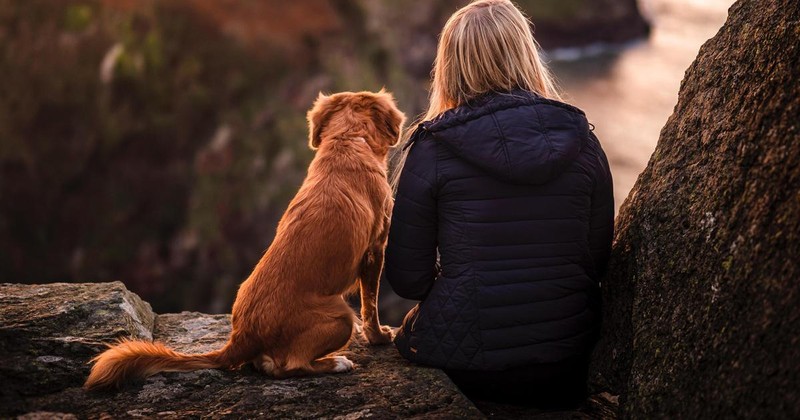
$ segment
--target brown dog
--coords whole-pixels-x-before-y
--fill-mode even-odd
[[[142,341],[122,341],[96,357],[85,389],[116,388],[128,379],[146,377],[162,371],[187,371],[206,368],[237,368],[249,362],[271,376],[280,378],[298,375],[350,371],[354,365],[346,357],[328,355],[348,345],[356,316],[342,296],[361,287],[363,333],[371,344],[388,343],[392,339],[390,328],[379,325],[376,304],[392,204],[390,189],[386,177],[386,158],[389,148],[397,143],[404,116],[396,107],[392,95],[381,90],[377,93],[366,92],[320,95],[308,115],[311,149],[318,149],[304,182],[279,223],[275,239],[247,280],[242,283],[232,309],[232,331],[228,343],[220,350],[198,355],[179,354],[159,344]]]

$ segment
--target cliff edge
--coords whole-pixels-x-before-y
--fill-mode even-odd
[[[441,371],[414,366],[404,361],[392,346],[368,347],[356,340],[345,353],[357,366],[352,373],[272,381],[248,366],[240,371],[201,370],[187,373],[164,373],[130,385],[116,393],[87,393],[81,387],[89,371],[88,361],[114,339],[127,336],[158,340],[179,351],[191,353],[205,352],[223,346],[230,330],[229,316],[187,312],[161,315],[154,314],[148,305],[118,282],[94,284],[59,284],[37,285],[0,284],[0,363],[0,417],[35,414],[41,417],[121,417],[288,418],[483,418],[482,414],[458,390]]]

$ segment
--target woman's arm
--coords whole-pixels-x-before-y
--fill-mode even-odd
[[[591,134],[597,154],[597,162],[595,180],[595,187],[591,199],[591,212],[589,245],[598,280],[604,276],[610,254],[614,233],[614,202],[612,177],[607,158],[596,137]]]
[[[423,300],[429,292],[436,277],[437,221],[436,190],[436,161],[435,140],[423,138],[415,142],[409,153],[399,180],[385,257],[385,267],[384,272],[389,283],[395,292],[404,299]]]

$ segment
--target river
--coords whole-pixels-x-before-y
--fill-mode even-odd
[[[648,39],[632,43],[626,46],[613,48],[590,47],[582,51],[573,49],[554,51],[548,54],[550,65],[566,95],[565,100],[583,109],[593,124],[610,161],[614,178],[616,205],[618,209],[633,186],[639,173],[644,169],[655,147],[661,130],[677,102],[678,90],[685,71],[695,58],[701,45],[718,31],[727,17],[727,10],[735,2],[731,0],[640,0],[640,8],[652,25],[652,31]],[[581,58],[573,59],[578,54]]]

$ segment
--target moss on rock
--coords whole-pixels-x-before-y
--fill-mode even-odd
[[[796,83],[800,61],[800,4],[790,0],[769,1],[741,0],[731,8],[729,18],[718,34],[704,45],[682,82],[678,104],[661,134],[657,149],[620,211],[610,269],[604,284],[604,334],[594,358],[595,382],[620,395],[624,418],[696,418],[719,417],[754,418],[792,418],[800,416],[800,346],[800,312],[797,305],[800,293],[800,157],[800,84]]]

